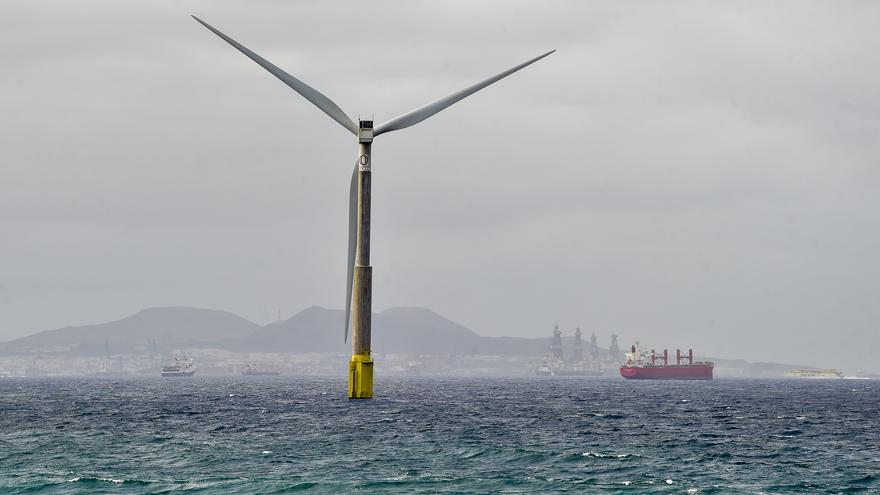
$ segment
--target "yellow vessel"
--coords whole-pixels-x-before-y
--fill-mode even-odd
[[[785,377],[800,378],[842,378],[843,374],[836,369],[820,369],[802,368],[800,369],[796,369],[786,373]]]

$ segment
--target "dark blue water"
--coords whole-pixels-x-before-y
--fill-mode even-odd
[[[795,381],[717,380],[713,382],[644,382],[593,379],[380,379],[374,401],[347,401],[342,380],[280,377],[195,378],[189,379],[0,379],[0,493],[286,493],[298,491],[329,493],[786,493],[880,493],[880,381],[833,380]]]

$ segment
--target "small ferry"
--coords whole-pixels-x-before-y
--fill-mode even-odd
[[[175,357],[175,363],[164,365],[161,371],[161,376],[164,377],[193,376],[196,370],[193,364],[193,360],[191,358],[181,357]]]

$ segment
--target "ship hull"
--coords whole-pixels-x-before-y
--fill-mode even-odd
[[[679,380],[712,380],[714,367],[710,365],[684,365],[680,366],[646,366],[642,367],[630,366],[620,366],[620,373],[623,378],[630,379]]]
[[[163,370],[161,373],[161,377],[186,377],[195,375],[195,370],[185,371],[167,371]]]

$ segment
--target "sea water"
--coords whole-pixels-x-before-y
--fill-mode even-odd
[[[627,381],[620,379],[563,379],[391,378],[378,375],[375,400],[350,401],[345,398],[346,382],[335,378],[273,377],[221,377],[97,379],[0,379],[0,493],[166,493],[257,494],[297,492],[339,493],[880,493],[880,380],[803,380]]]

